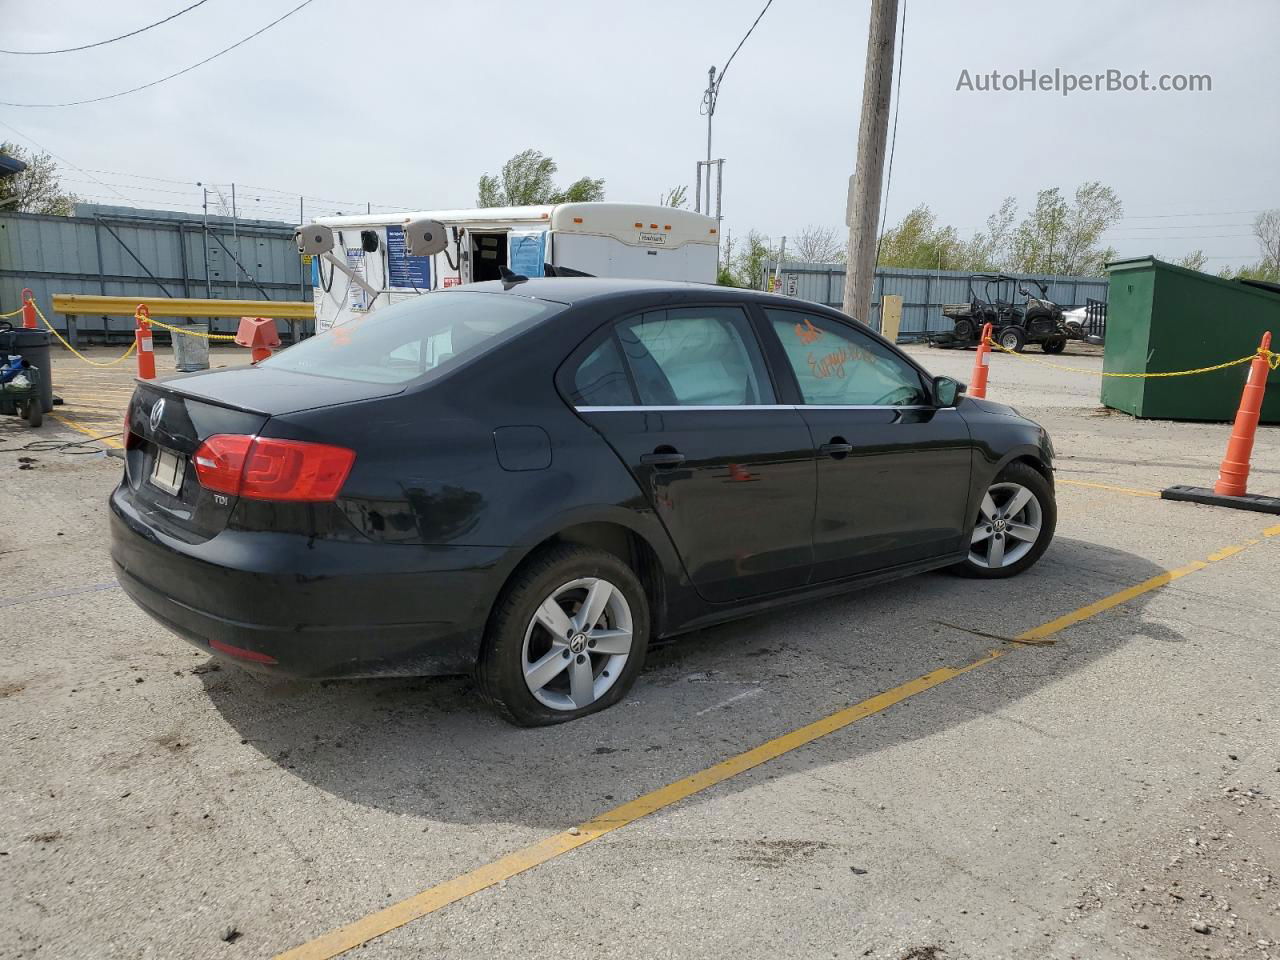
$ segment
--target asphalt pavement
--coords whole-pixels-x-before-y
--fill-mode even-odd
[[[0,896],[0,957],[207,958],[334,955],[321,938],[351,924],[359,957],[867,957],[896,959],[1280,957],[1280,518],[1160,500],[1153,492],[1172,483],[1212,484],[1228,427],[1141,421],[1098,408],[1097,351],[1053,359],[1089,372],[1074,375],[995,355],[988,392],[1048,426],[1059,454],[1059,536],[1042,561],[1022,578],[985,583],[932,574],[703,631],[655,652],[627,701],[588,720],[544,730],[515,730],[483,710],[468,678],[310,683],[265,682],[201,654],[145,617],[115,586],[106,549],[105,501],[121,465],[102,453],[19,449],[38,433],[0,419]],[[64,357],[55,371],[67,404],[39,437],[71,442],[118,425],[128,372],[77,374]],[[1259,433],[1251,489],[1280,496],[1280,427]],[[912,348],[936,372],[967,378],[974,354]]]

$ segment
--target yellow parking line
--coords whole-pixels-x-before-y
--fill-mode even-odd
[[[991,650],[986,656],[958,668],[944,667],[834,713],[612,809],[583,824],[544,839],[278,955],[275,960],[328,960],[397,928],[537,866],[753,768],[788,753],[1020,649],[1009,647]],[[1156,576],[1016,636],[1017,641],[1038,641],[1233,555],[1261,541],[1253,539],[1241,545],[1227,546],[1206,558]],[[1263,537],[1280,535],[1280,524],[1263,531]]]
[[[1076,480],[1068,479],[1059,476],[1055,478],[1056,483],[1105,490],[1139,496],[1159,498],[1161,493],[1154,491]]]
[[[63,415],[54,413],[50,415],[56,420],[76,431],[93,438],[106,445],[118,449],[123,449],[123,444],[112,436],[102,437],[102,429],[95,431],[84,425]]]

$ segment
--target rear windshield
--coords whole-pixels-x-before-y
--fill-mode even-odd
[[[289,371],[371,383],[404,383],[440,372],[479,355],[564,309],[563,305],[519,296],[452,291],[431,293],[363,315],[278,353],[259,364]]]

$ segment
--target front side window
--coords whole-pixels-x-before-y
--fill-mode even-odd
[[[796,376],[804,402],[813,405],[854,406],[887,406],[924,405],[929,401],[917,370],[891,350],[839,322],[817,315],[770,309],[766,313]]]
[[[461,361],[482,354],[504,340],[564,309],[561,304],[514,296],[457,291],[430,293],[363,315],[295,345],[263,361],[260,365],[300,373],[373,383],[404,383],[445,370]]]
[[[692,307],[649,312],[618,323],[615,331],[642,406],[732,406],[772,404],[775,399],[757,342],[743,311],[733,307]]]

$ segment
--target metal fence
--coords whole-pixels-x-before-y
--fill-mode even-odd
[[[22,288],[30,288],[44,313],[58,329],[67,332],[67,318],[54,316],[49,305],[54,292],[136,297],[140,302],[169,297],[282,300],[311,300],[311,277],[293,242],[293,224],[210,216],[207,220],[187,213],[80,204],[73,217],[0,212],[0,313],[19,307]],[[133,318],[78,316],[72,330],[93,340],[132,337]],[[227,318],[210,320],[215,332],[234,332],[238,321]]]
[[[881,300],[884,295],[898,295],[904,299],[900,339],[914,339],[930,332],[950,331],[952,324],[941,313],[943,304],[968,303],[968,272],[928,270],[896,267],[877,268],[869,325],[879,331]],[[801,263],[784,261],[781,267],[777,292],[838,308],[842,305],[845,264]],[[1067,310],[1084,305],[1091,299],[1106,302],[1109,281],[1105,277],[1035,276],[1048,287],[1047,297]],[[767,290],[777,267],[776,262],[766,261],[758,287]]]

